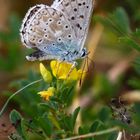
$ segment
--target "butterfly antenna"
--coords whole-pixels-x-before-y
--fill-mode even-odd
[[[87,64],[87,72],[89,72],[89,61],[87,60],[89,60],[87,56],[86,60]]]
[[[93,69],[94,67],[94,62],[91,58],[87,57],[88,60],[90,60],[92,65],[91,65]]]

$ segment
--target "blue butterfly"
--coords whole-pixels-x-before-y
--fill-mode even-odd
[[[34,6],[35,7],[30,8],[25,17],[22,23],[22,25],[20,31],[21,39],[24,45],[28,48],[32,48],[37,50],[28,56],[26,56],[27,60],[31,61],[40,60],[40,61],[45,60],[51,60],[53,59],[66,62],[71,63],[74,65],[76,64],[76,60],[79,59],[85,58],[88,54],[86,48],[84,48],[84,46],[87,35],[90,22],[90,18],[93,10],[93,0],[55,0],[53,4],[50,7],[42,4]]]

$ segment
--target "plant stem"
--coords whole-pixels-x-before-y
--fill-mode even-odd
[[[122,138],[122,136],[123,132],[121,131],[119,131],[118,135],[116,140],[121,140]]]
[[[37,81],[32,82],[29,84],[20,89],[14,93],[8,98],[6,102],[2,108],[0,112],[0,118],[2,116],[8,104],[13,97],[28,87],[37,83],[43,80],[41,79],[39,80],[35,80]]]
[[[82,135],[78,136],[70,137],[71,138],[61,139],[64,140],[74,140],[78,139],[76,140],[81,139],[88,138],[101,135],[109,133],[116,131],[119,131],[119,127],[116,127],[108,129],[105,130],[92,133]]]

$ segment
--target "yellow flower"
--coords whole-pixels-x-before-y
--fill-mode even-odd
[[[85,73],[86,72],[82,72],[82,70],[77,70],[75,67],[71,72],[72,64],[64,62],[55,61],[51,61],[51,67],[53,75],[59,79],[66,80],[64,79],[71,80],[79,80],[79,79],[84,77]]]
[[[40,72],[45,82],[46,80],[47,83],[51,83],[52,81],[52,75],[51,74],[45,67],[41,62],[40,65]]]
[[[55,89],[54,87],[49,87],[48,90],[39,92],[38,94],[47,101],[49,101],[49,98],[54,95]]]

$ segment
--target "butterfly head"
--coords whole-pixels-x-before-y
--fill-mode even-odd
[[[86,48],[83,48],[80,53],[80,57],[81,59],[87,57],[88,53]]]

